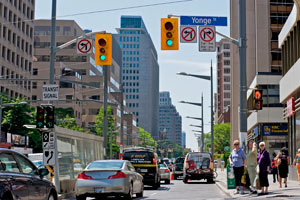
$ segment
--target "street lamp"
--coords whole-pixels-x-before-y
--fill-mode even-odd
[[[209,80],[211,83],[211,152],[213,156],[213,131],[214,121],[213,114],[214,116],[213,105],[213,75],[212,62],[211,60],[210,75],[210,76],[203,75],[189,74],[185,72],[180,72],[176,74],[179,75],[180,75],[193,77],[202,79],[207,80]]]
[[[201,128],[203,129],[203,126],[193,125],[192,124],[189,126]]]
[[[194,117],[187,116],[186,118],[198,120],[202,120],[202,118]]]

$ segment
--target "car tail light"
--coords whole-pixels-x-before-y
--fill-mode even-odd
[[[168,173],[170,171],[167,169],[165,169],[165,172]]]
[[[77,179],[92,179],[92,177],[88,176],[83,172],[79,174],[78,175]]]
[[[153,164],[156,164],[156,160],[154,156],[153,160]]]
[[[126,174],[122,172],[117,172],[116,174],[108,177],[108,179],[115,179],[122,178],[126,178]]]
[[[175,169],[177,169],[177,165],[175,165]]]

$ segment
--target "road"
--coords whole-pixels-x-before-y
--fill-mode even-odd
[[[221,192],[215,184],[208,184],[204,181],[193,181],[188,184],[184,184],[181,180],[175,180],[170,182],[172,183],[170,184],[161,184],[161,187],[157,190],[155,190],[150,187],[145,186],[144,194],[144,198],[133,198],[137,200],[139,199],[156,200],[165,200],[169,199],[176,200],[222,200],[226,198],[225,194]],[[94,198],[87,198],[87,200],[94,200]]]

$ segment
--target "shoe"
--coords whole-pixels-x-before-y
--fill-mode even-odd
[[[233,193],[235,194],[239,194],[240,192],[241,191],[237,190]]]
[[[268,195],[269,193],[270,192],[265,192],[264,195]]]
[[[273,180],[273,183],[276,183],[276,180]]]
[[[257,191],[253,191],[250,193],[254,194],[257,194]]]
[[[244,193],[245,195],[244,190],[240,190],[240,192],[239,193],[243,195]]]
[[[256,195],[260,196],[265,195],[267,193],[263,193],[261,192]]]

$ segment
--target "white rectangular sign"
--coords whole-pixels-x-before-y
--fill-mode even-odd
[[[216,50],[216,35],[215,26],[200,26],[199,29],[199,51],[202,52],[215,52]]]
[[[43,165],[55,165],[55,149],[44,149],[43,152]]]
[[[55,136],[55,132],[43,132],[43,149],[55,149],[55,142],[56,138]]]
[[[44,85],[43,88],[43,101],[48,101],[59,100],[59,85]]]

